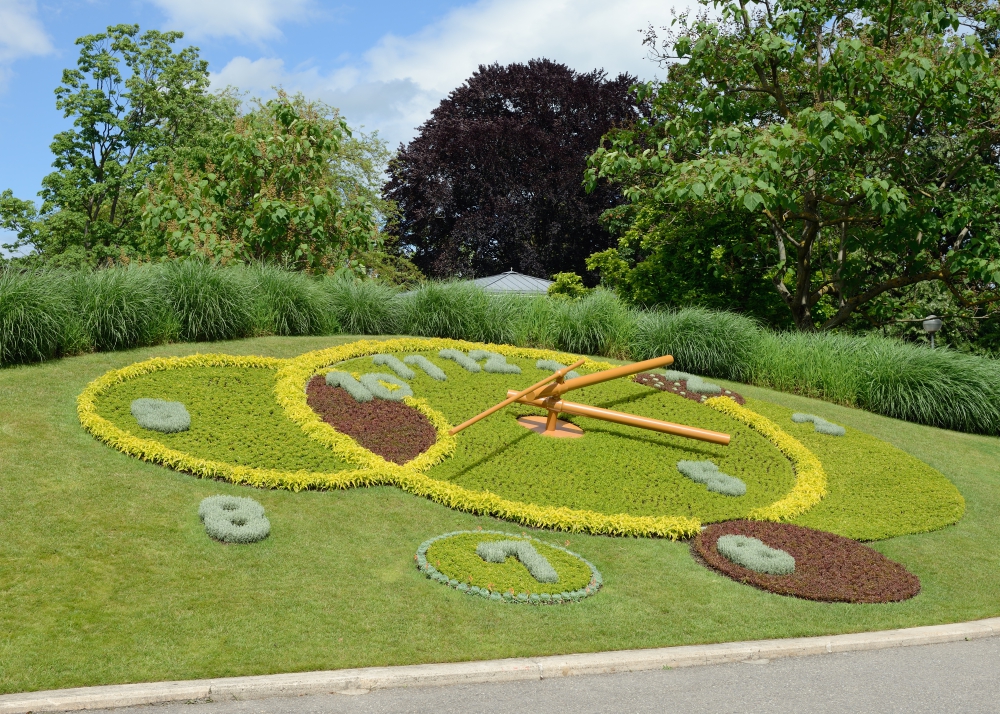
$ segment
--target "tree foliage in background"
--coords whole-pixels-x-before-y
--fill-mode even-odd
[[[600,273],[602,285],[613,290],[630,303],[645,306],[687,307],[694,306],[742,312],[776,326],[785,326],[790,322],[787,310],[766,277],[766,229],[746,211],[721,211],[706,202],[693,202],[673,207],[654,201],[646,200],[619,206],[606,212],[602,219],[618,239],[618,246],[590,255],[587,267]]]
[[[40,211],[32,201],[15,198],[9,189],[0,194],[0,226],[17,234],[16,241],[6,248],[17,251],[29,250],[49,264],[80,265],[127,259],[139,250],[141,226],[135,199],[157,167],[170,160],[204,151],[232,115],[233,106],[228,97],[208,94],[209,70],[194,46],[175,51],[172,46],[184,36],[179,32],[139,31],[138,25],[115,25],[103,33],[80,37],[77,68],[64,70],[61,84],[56,90],[56,107],[73,120],[73,127],[56,135],[51,145],[55,170],[43,179]]]
[[[413,141],[401,150],[390,166],[385,195],[396,202],[401,213],[396,229],[402,247],[412,249],[412,260],[423,271],[432,276],[480,276],[512,269],[541,277],[564,271],[584,273],[586,256],[611,244],[610,236],[598,220],[601,212],[623,201],[618,190],[601,182],[588,196],[580,185],[587,159],[608,129],[635,121],[638,107],[628,89],[634,79],[623,74],[610,81],[602,70],[582,74],[548,60],[534,60],[526,64],[480,66],[479,71],[438,105]]]
[[[670,65],[667,82],[643,85],[640,96],[652,101],[652,116],[632,131],[614,132],[592,159],[589,182],[610,177],[634,202],[680,212],[692,201],[708,201],[718,212],[746,212],[766,222],[770,233],[757,275],[768,277],[799,329],[832,328],[921,282],[939,281],[968,309],[997,301],[1000,261],[996,224],[1000,193],[998,171],[1000,84],[995,55],[1000,27],[995,1],[975,0],[952,7],[921,0],[767,0],[759,3],[714,1],[719,18],[682,16],[661,40],[652,29],[646,39],[659,60],[684,60]],[[759,238],[755,234],[742,243],[750,249]]]
[[[381,200],[372,189],[373,175],[385,149],[376,139],[367,147],[354,140],[346,123],[332,108],[280,93],[277,99],[255,105],[252,110],[235,118],[231,126],[203,159],[173,163],[160,179],[144,193],[143,223],[150,235],[150,254],[162,251],[171,256],[199,256],[223,264],[233,261],[281,262],[289,266],[321,272],[344,271],[359,273],[364,270],[359,257],[378,245],[378,206],[389,212],[392,204]]]

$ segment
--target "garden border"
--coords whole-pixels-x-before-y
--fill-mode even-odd
[[[250,700],[343,692],[360,693],[368,690],[410,687],[462,685],[492,682],[531,681],[560,677],[618,673],[848,652],[867,651],[977,639],[1000,635],[1000,617],[966,622],[863,633],[659,648],[450,663],[392,666],[181,681],[100,686],[0,695],[0,714],[18,714],[126,707],[181,701],[212,700]]]

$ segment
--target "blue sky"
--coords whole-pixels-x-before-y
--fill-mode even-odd
[[[0,0],[0,190],[11,188],[20,198],[34,198],[52,162],[48,147],[53,135],[69,125],[55,108],[54,93],[63,68],[76,65],[76,37],[101,31],[110,24],[137,23],[144,28],[184,30],[184,43],[196,44],[209,64],[215,86],[235,85],[255,96],[269,96],[275,84],[339,106],[351,125],[377,131],[394,147],[409,140],[437,103],[483,63],[524,61],[544,56],[583,71],[604,67],[611,75],[624,71],[649,79],[659,71],[645,56],[638,31],[650,22],[660,26],[669,22],[671,6],[682,10],[688,0],[481,0],[472,3],[455,0],[379,0],[331,2],[303,0]]]

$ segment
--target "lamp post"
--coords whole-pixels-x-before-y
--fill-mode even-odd
[[[931,343],[932,350],[935,346],[935,333],[941,329],[944,321],[933,314],[926,317],[922,322],[922,326],[924,331],[929,334]]]

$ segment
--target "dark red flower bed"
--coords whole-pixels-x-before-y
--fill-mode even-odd
[[[736,580],[774,593],[821,601],[859,603],[881,603],[905,600],[917,594],[920,589],[919,579],[904,567],[870,548],[848,538],[791,524],[740,520],[711,525],[696,537],[692,546],[694,553],[710,567]],[[717,552],[716,543],[719,537],[727,534],[740,535],[756,538],[771,547],[786,551],[795,558],[795,572],[789,575],[770,575],[758,573],[733,563]]]
[[[344,388],[327,386],[324,375],[317,375],[311,379],[307,387],[307,400],[310,407],[327,423],[338,431],[351,437],[361,445],[389,461],[400,464],[410,461],[437,441],[434,427],[422,413],[404,403],[379,399],[368,402],[357,402]]]
[[[724,396],[729,397],[742,406],[745,402],[744,397],[733,391],[724,389],[721,395],[705,395],[687,390],[687,380],[668,380],[663,374],[645,373],[637,373],[633,378],[636,383],[655,388],[661,391],[667,391],[697,402],[704,401],[703,397]]]

